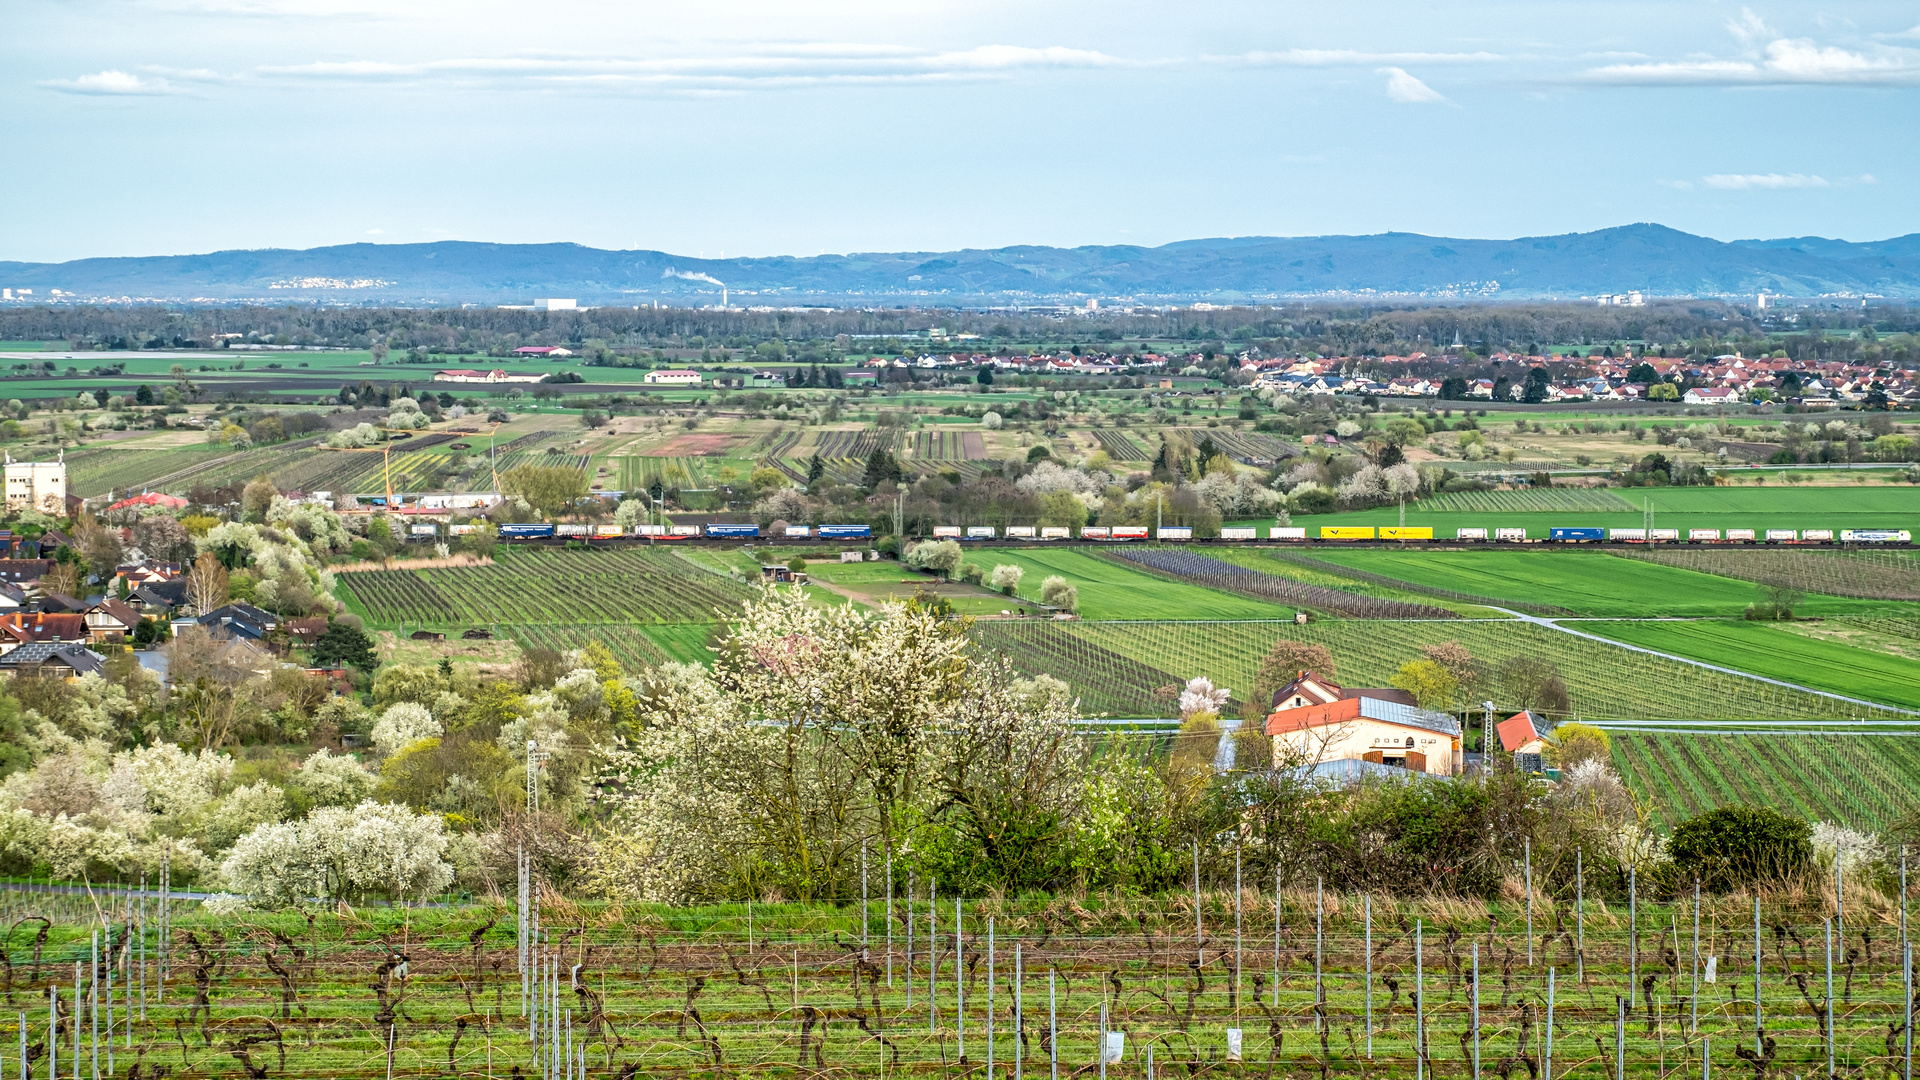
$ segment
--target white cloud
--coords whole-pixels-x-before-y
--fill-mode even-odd
[[[120,70],[107,70],[94,74],[81,76],[67,80],[50,80],[39,83],[42,87],[63,93],[99,96],[152,96],[172,94],[176,92],[163,78],[146,79]]]
[[[1136,62],[1097,51],[1056,46],[1036,47],[993,45],[939,52],[894,46],[812,44],[713,57],[474,57],[404,63],[375,60],[328,61],[254,69],[259,78],[376,82],[415,81],[511,82],[618,89],[660,89],[696,92],[833,82],[874,82],[992,78],[1022,70],[1141,66]]]
[[[1509,59],[1503,55],[1488,52],[1451,53],[1403,52],[1372,52],[1338,49],[1293,49],[1277,52],[1248,52],[1236,58],[1243,62],[1266,65],[1311,66],[1364,66],[1422,64],[1490,63]]]
[[[1726,190],[1769,190],[1831,187],[1831,182],[1818,175],[1798,173],[1785,174],[1777,173],[1761,174],[1713,174],[1702,177],[1702,183],[1709,187]]]
[[[1445,101],[1445,97],[1414,76],[1398,67],[1379,68],[1379,73],[1388,75],[1386,91],[1389,98],[1396,103],[1407,104],[1435,103]]]
[[[1587,71],[1584,77],[1590,81],[1618,85],[1667,86],[1692,85],[1758,86],[1763,85],[1912,85],[1920,83],[1920,52],[1911,49],[1879,47],[1871,54],[1833,46],[1823,46],[1807,39],[1779,39],[1768,42],[1758,58],[1699,58],[1690,60],[1606,65]]]
[[[1728,21],[1727,28],[1729,33],[1744,43],[1767,40],[1776,36],[1760,17],[1749,8],[1743,7],[1739,17]]]

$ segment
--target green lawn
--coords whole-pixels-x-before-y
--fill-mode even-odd
[[[1372,549],[1331,549],[1320,547],[1309,552],[1314,558],[1402,580],[1476,595],[1553,605],[1590,615],[1736,617],[1757,598],[1756,586],[1748,582],[1649,563],[1592,550],[1526,549],[1448,551]],[[1809,615],[1860,614],[1910,609],[1911,605],[1812,595],[1796,610]]]
[[[1609,489],[1636,507],[1646,504],[1654,511],[1654,527],[1679,529],[1683,537],[1689,528],[1809,529],[1902,528],[1920,532],[1920,489],[1906,483],[1884,484],[1876,472],[1868,483],[1821,486],[1785,486],[1772,483],[1773,470],[1753,470],[1771,478],[1766,486]],[[1428,512],[1417,502],[1406,505],[1405,525],[1434,528],[1437,539],[1452,539],[1457,528],[1525,527],[1532,538],[1545,538],[1552,527],[1641,528],[1645,523],[1640,512]],[[1400,524],[1398,506],[1321,515],[1297,516],[1292,523],[1307,527],[1311,536],[1322,526]]]
[[[1813,639],[1772,624],[1741,621],[1706,621],[1698,622],[1582,622],[1577,628],[1620,641],[1839,694],[1920,710],[1920,662],[1828,640]]]
[[[1287,619],[1293,616],[1295,608],[1177,582],[1127,568],[1083,549],[1024,548],[968,551],[967,559],[990,571],[995,564],[1012,563],[1027,571],[1018,591],[1022,597],[1037,599],[1045,577],[1058,574],[1078,589],[1080,614],[1087,619]]]

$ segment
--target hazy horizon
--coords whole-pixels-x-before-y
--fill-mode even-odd
[[[10,8],[0,98],[21,155],[0,181],[0,259],[27,261],[453,239],[655,250],[705,257],[1173,242],[1207,237],[1369,235],[1392,231],[1471,239],[1555,235],[1648,221],[1722,240],[1813,235],[1866,242],[1920,231],[1912,130],[1920,71],[1920,11],[1870,0],[1837,14],[1815,4],[1384,4],[1336,7],[1223,0],[1191,5],[984,2],[910,7],[855,0],[797,6],[758,1],[691,7],[557,0],[537,10],[486,0],[22,0]]]

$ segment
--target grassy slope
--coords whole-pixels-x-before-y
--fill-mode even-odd
[[[1011,550],[995,549],[971,553],[968,558],[990,571],[995,564],[1012,563],[1027,571],[1018,591],[1023,598],[1037,599],[1046,576],[1059,574],[1079,590],[1080,615],[1087,619],[1290,619],[1296,609],[1201,587],[1178,583],[1126,568],[1085,550],[1036,548]]]
[[[1690,528],[1796,528],[1903,528],[1920,531],[1920,493],[1910,485],[1872,483],[1819,486],[1747,486],[1622,489],[1615,493],[1637,506],[1646,499],[1654,510],[1656,527],[1686,530]],[[1405,523],[1409,526],[1432,526],[1442,538],[1451,538],[1458,527],[1526,527],[1531,537],[1544,537],[1551,526],[1588,526],[1637,529],[1645,524],[1639,511],[1614,513],[1427,512],[1416,502],[1406,507]],[[1384,507],[1369,510],[1299,517],[1293,522],[1313,530],[1328,525],[1398,525],[1399,508]]]
[[[1908,708],[1920,709],[1920,662],[1827,640],[1811,639],[1769,624],[1740,621],[1710,621],[1670,623],[1622,622],[1587,622],[1579,628],[1613,639],[1819,689]]]
[[[1550,604],[1593,615],[1736,617],[1757,597],[1755,587],[1748,582],[1627,559],[1591,550],[1495,550],[1454,552],[1316,549],[1311,553],[1319,559],[1394,578],[1471,594]],[[1811,595],[1803,606],[1805,614],[1839,615],[1889,611],[1896,606],[1890,603]]]

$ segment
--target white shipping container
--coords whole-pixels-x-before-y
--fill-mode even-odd
[[[1615,541],[1629,541],[1644,542],[1647,537],[1646,529],[1609,529],[1609,539]]]
[[[1801,532],[1801,540],[1831,542],[1834,538],[1834,532],[1829,529],[1812,529]]]
[[[701,533],[701,527],[697,525],[672,525],[670,535],[679,536],[699,536]]]
[[[996,535],[996,527],[988,526],[968,526],[966,530],[966,539],[993,539]]]
[[[1794,541],[1797,537],[1796,531],[1791,529],[1767,529],[1765,535],[1766,540],[1770,542]]]
[[[565,536],[584,536],[591,535],[592,527],[584,524],[561,524],[556,527],[556,535]]]
[[[934,526],[932,534],[935,538],[958,538],[963,535],[961,527],[956,526]]]
[[[470,535],[476,531],[477,526],[469,523],[449,525],[449,531],[450,535],[459,536]]]
[[[1252,527],[1223,527],[1220,532],[1220,540],[1252,540],[1257,539],[1257,529]]]
[[[1156,540],[1192,540],[1193,532],[1191,527],[1174,526],[1172,527],[1161,527],[1156,530]]]
[[[426,536],[433,536],[437,534],[437,527],[434,525],[424,525],[416,524],[409,527],[410,534],[417,537]]]
[[[1480,527],[1469,527],[1456,529],[1456,540],[1486,540],[1488,535],[1487,529]]]
[[[1040,539],[1063,539],[1072,537],[1069,527],[1041,527],[1040,534]]]
[[[1702,529],[1697,528],[1688,530],[1688,541],[1716,541],[1720,539],[1720,529]]]
[[[1033,538],[1036,534],[1036,529],[1032,526],[1009,526],[1006,530],[1006,536],[1009,538]]]
[[[1099,526],[1089,526],[1081,528],[1081,539],[1107,539],[1111,534],[1111,527]]]
[[[1271,527],[1269,531],[1269,539],[1280,540],[1302,540],[1306,538],[1306,529],[1302,527]]]
[[[1654,529],[1649,531],[1649,539],[1654,542],[1673,541],[1679,541],[1679,529]]]
[[[1500,541],[1517,542],[1527,540],[1525,528],[1497,528],[1495,532],[1495,540]]]
[[[785,530],[785,536],[792,538],[805,538],[811,536],[811,528],[806,526],[794,526],[788,525]]]
[[[1737,541],[1752,542],[1756,538],[1755,530],[1749,529],[1728,529],[1725,534],[1726,539],[1730,541]]]

